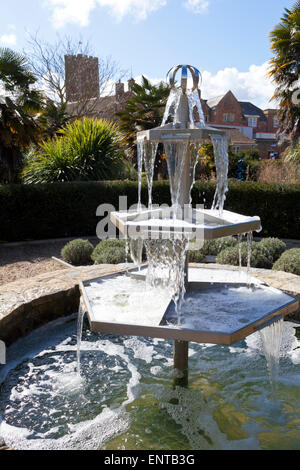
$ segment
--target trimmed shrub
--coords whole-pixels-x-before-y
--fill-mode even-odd
[[[281,256],[275,263],[272,270],[288,272],[293,274],[300,275],[300,249],[298,248],[294,248],[284,252]]]
[[[219,239],[206,241],[204,244],[203,249],[203,250],[206,256],[207,255],[217,256],[219,253],[227,248],[236,246],[238,242],[235,238],[231,237],[225,237]]]
[[[206,256],[202,248],[199,250],[189,250],[188,252],[189,262],[194,263],[201,263],[205,261],[205,256]]]
[[[264,247],[267,251],[269,256],[273,263],[277,260],[279,259],[282,254],[286,249],[286,244],[282,241],[280,239],[276,238],[269,237],[264,239],[259,242],[259,246]]]
[[[117,264],[124,263],[126,259],[126,241],[122,239],[108,239],[106,240],[102,240],[95,248],[92,253],[91,258],[95,264]],[[130,257],[128,254],[128,260]]]
[[[272,261],[268,255],[267,249],[259,245],[259,243],[252,243],[251,255],[250,262],[251,267],[269,269],[272,267]],[[233,246],[235,247],[230,247],[220,252],[217,256],[217,263],[221,264],[225,264],[237,266],[239,265],[239,250],[238,246]],[[247,243],[241,243],[241,256],[242,266],[247,266],[248,256],[248,250]]]
[[[61,255],[64,260],[69,263],[80,266],[85,265],[91,264],[91,256],[94,249],[93,245],[87,240],[77,239],[67,243],[61,251]]]

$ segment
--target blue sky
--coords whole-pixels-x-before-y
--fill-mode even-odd
[[[273,91],[273,85],[266,79],[267,63],[271,57],[269,38],[269,32],[280,19],[285,7],[291,7],[295,0],[9,0],[0,0],[0,46],[6,45],[21,51],[26,45],[26,31],[33,33],[38,30],[41,37],[51,42],[58,34],[62,36],[66,34],[90,40],[96,56],[111,56],[125,69],[132,70],[134,78],[143,74],[154,80],[163,79],[168,69],[180,63],[188,63],[196,66],[203,72],[203,86],[202,93],[205,98],[216,96],[230,89],[242,100],[249,100],[262,107],[273,107],[268,103]]]

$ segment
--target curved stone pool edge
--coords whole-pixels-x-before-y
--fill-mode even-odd
[[[0,287],[0,339],[8,346],[20,338],[25,336],[35,329],[47,323],[60,317],[67,316],[78,311],[80,295],[79,290],[79,282],[122,271],[134,265],[101,265],[66,269],[39,275],[35,277],[6,284]],[[260,269],[251,269],[251,275],[272,286],[300,299],[300,277],[289,273]],[[238,270],[238,267],[210,264],[193,264],[189,266],[213,269],[221,269]],[[295,320],[300,320],[300,311],[291,317]]]

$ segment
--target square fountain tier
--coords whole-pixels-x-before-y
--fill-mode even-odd
[[[144,239],[155,238],[172,238],[172,233],[174,236],[183,235],[189,239],[208,240],[255,231],[261,230],[261,222],[259,217],[249,217],[224,210],[221,216],[218,210],[200,209],[189,209],[182,211],[176,211],[176,217],[174,217],[174,209],[170,208],[155,208],[138,211],[111,212],[110,217],[112,222],[126,238],[140,238]]]
[[[247,274],[229,270],[189,267],[189,284],[179,318],[175,310],[173,301],[165,288],[150,288],[145,285],[145,281],[137,279],[125,273],[120,273],[95,279],[81,283],[80,288],[82,297],[92,331],[110,334],[124,335],[159,338],[206,343],[230,345],[271,324],[289,314],[298,310],[299,306],[298,300],[253,278],[246,278],[252,283],[248,285],[245,281]]]
[[[157,127],[149,130],[141,131],[137,133],[137,141],[147,141],[159,143],[170,142],[174,143],[179,142],[189,141],[190,143],[210,140],[211,135],[219,135],[230,136],[230,130],[224,129],[219,129],[212,127],[208,126],[202,127],[196,125],[188,124],[188,128],[181,128],[179,124],[174,126],[172,122],[163,126]]]

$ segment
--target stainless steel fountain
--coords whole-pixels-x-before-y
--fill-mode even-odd
[[[111,220],[124,236],[139,247],[139,256],[131,256],[135,259],[141,256],[143,242],[147,248],[148,268],[134,269],[107,277],[95,279],[80,285],[83,304],[93,331],[114,334],[162,338],[174,340],[174,367],[187,372],[188,364],[188,341],[207,343],[230,345],[263,328],[281,319],[286,315],[298,309],[297,300],[250,277],[243,272],[224,271],[222,275],[216,275],[218,271],[189,267],[187,253],[193,242],[201,243],[205,240],[249,233],[261,229],[260,217],[246,217],[223,209],[227,191],[228,155],[228,131],[214,128],[206,125],[202,110],[198,87],[201,75],[197,68],[187,65],[172,68],[168,75],[171,90],[161,127],[137,133],[139,180],[138,204],[136,209],[111,213]],[[195,178],[195,171],[201,146],[210,141],[214,147],[217,183],[212,209],[193,208],[191,204],[191,191]],[[153,207],[152,202],[152,185],[155,160],[158,144],[163,144],[168,166],[172,207]],[[148,208],[143,208],[141,204],[141,176],[144,163],[149,189]],[[180,84],[176,84],[176,77],[181,70]],[[189,88],[188,71],[191,76],[191,87]],[[112,295],[107,302],[107,291]],[[163,271],[168,273],[164,279]]]

